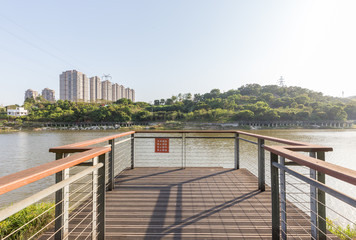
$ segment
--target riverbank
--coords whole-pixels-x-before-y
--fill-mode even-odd
[[[356,129],[356,125],[352,122],[232,122],[228,123],[194,122],[167,121],[165,122],[135,123],[37,123],[28,122],[22,123],[17,123],[13,122],[0,125],[0,132],[32,131],[42,131],[65,130],[73,130],[71,131],[86,130],[88,131],[93,130],[111,130],[150,129],[154,130],[165,129],[183,129],[190,130],[194,129],[199,130],[226,130],[237,129],[248,130],[271,129]]]

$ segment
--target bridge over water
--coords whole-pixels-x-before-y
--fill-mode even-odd
[[[277,239],[338,239],[328,231],[333,229],[334,223],[330,223],[327,231],[327,211],[337,211],[337,207],[327,205],[325,199],[327,195],[355,208],[356,200],[345,193],[341,193],[325,184],[325,175],[333,176],[346,184],[356,185],[356,171],[325,162],[325,152],[332,151],[331,147],[322,146],[238,131],[131,131],[125,133],[49,149],[56,155],[57,160],[31,169],[0,178],[0,195],[10,192],[21,187],[49,176],[55,175],[56,184],[0,211],[0,221],[35,203],[52,196],[55,202],[52,208],[55,216],[38,229],[34,230],[28,229],[22,234],[25,238],[56,239]],[[39,218],[41,214],[8,234],[13,237]],[[351,216],[340,216],[347,220]]]

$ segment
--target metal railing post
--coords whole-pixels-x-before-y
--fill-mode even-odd
[[[97,199],[97,214],[98,212],[97,219],[97,230],[98,234],[96,239],[101,239],[99,240],[105,239],[106,234],[105,229],[105,217],[106,219],[105,209],[106,205],[105,200],[106,189],[105,184],[105,174],[106,170],[105,161],[105,154],[103,154],[99,156],[99,163],[103,163],[103,167],[99,168],[98,171],[98,178]]]
[[[312,239],[317,239],[317,207],[316,194],[317,188],[311,185],[310,186],[310,208],[311,226],[311,233]],[[316,180],[316,170],[310,168],[310,178]],[[315,152],[311,152],[310,151],[309,156],[314,158],[316,157]]]
[[[261,191],[265,191],[265,158],[264,143],[264,139],[258,139],[258,189]]]
[[[280,239],[280,214],[279,193],[279,183],[278,168],[274,167],[273,165],[274,161],[278,163],[278,155],[271,153],[270,157],[271,163],[270,165],[271,169],[271,192],[272,212],[272,240],[276,240]]]
[[[186,167],[186,137],[185,139],[186,135],[185,133],[182,133],[182,154],[181,152],[182,156],[182,168],[185,169]]]
[[[235,157],[234,166],[235,169],[239,169],[240,168],[239,164],[240,165],[239,161],[240,163],[239,157],[240,159],[239,146],[239,134],[237,133],[235,133],[235,142],[234,157]]]
[[[319,189],[318,190],[317,194],[318,206],[318,228],[319,230],[318,239],[322,240],[326,239],[326,216],[325,197],[325,192]],[[325,184],[325,174],[318,171],[317,174],[317,180],[320,182]],[[320,160],[325,161],[325,152],[317,152],[317,158]]]
[[[109,140],[109,145],[111,145],[111,150],[109,153],[109,164],[108,168],[109,172],[108,181],[108,190],[111,191],[113,190],[115,186],[114,185],[115,179],[114,181],[115,175],[114,171],[115,167],[115,139],[111,139],[113,140]]]
[[[56,232],[55,236],[55,240],[58,240],[67,239],[68,232],[69,226],[68,222],[69,218],[69,186],[66,186],[59,190],[55,193],[55,206],[56,204],[55,211],[55,232]],[[55,174],[55,182],[58,183],[68,178],[69,176],[69,169],[66,169],[62,171]],[[70,154],[56,153],[56,160],[60,159],[69,155]]]
[[[281,169],[280,172],[280,180],[281,194],[280,192],[281,198],[281,227],[282,233],[281,231],[282,239],[287,239],[287,215],[286,196],[286,188],[285,171]],[[284,157],[280,157],[280,164],[284,166],[285,164],[285,159]]]
[[[134,141],[135,137],[134,139],[134,134],[132,134],[131,137],[131,169],[134,169]]]
[[[98,183],[98,170],[96,170],[92,172],[92,234],[91,239],[96,239],[97,233],[97,208],[98,202],[97,203],[98,188],[99,190]],[[98,164],[98,157],[96,157],[92,159],[93,163],[93,167],[94,166]]]

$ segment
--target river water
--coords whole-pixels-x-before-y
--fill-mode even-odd
[[[24,131],[22,132],[0,133],[0,177],[49,162],[54,160],[54,154],[48,152],[48,148],[114,134],[119,131],[48,131],[28,132]],[[356,130],[303,130],[300,129],[296,130],[252,130],[253,133],[265,135],[292,140],[333,147],[334,151],[326,153],[326,161],[332,163],[355,170],[356,170]],[[53,184],[53,177],[48,178],[11,192],[0,196],[0,208],[9,204],[17,201],[49,185]],[[344,193],[356,198],[356,189],[355,187],[332,178],[326,178],[327,184],[335,188]],[[327,198],[327,204],[333,205],[335,209],[349,215],[350,221],[356,222],[356,211],[352,208],[339,203],[339,201],[332,198]],[[245,152],[241,157],[241,161],[253,162],[256,158],[254,154],[248,154]],[[339,216],[331,211],[328,211],[328,215],[337,220]],[[245,147],[253,148],[253,145]],[[250,151],[256,152],[255,148]],[[242,148],[247,144],[243,143]],[[266,144],[272,144],[267,141]]]

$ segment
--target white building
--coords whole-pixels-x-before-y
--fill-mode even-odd
[[[7,109],[7,114],[8,116],[12,116],[17,117],[24,116],[28,115],[28,111],[26,110],[22,107],[18,107],[15,109]]]

